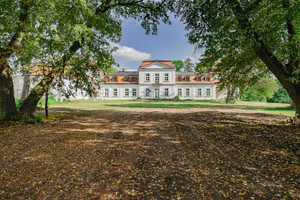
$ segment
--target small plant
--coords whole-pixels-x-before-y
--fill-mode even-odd
[[[174,101],[179,101],[180,99],[178,95],[174,97]]]
[[[36,116],[35,120],[39,123],[40,123],[45,119],[41,116],[39,115],[37,116]]]

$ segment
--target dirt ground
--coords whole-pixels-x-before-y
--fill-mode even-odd
[[[300,167],[299,163],[300,155],[300,128],[282,123],[287,118],[282,115],[272,115],[254,111],[249,111],[227,108],[206,107],[204,108],[174,108],[136,109],[121,111],[97,111],[92,113],[74,114],[70,116],[53,120],[49,120],[39,124],[0,125],[0,199],[126,199],[185,199],[189,200],[206,199],[300,199]]]

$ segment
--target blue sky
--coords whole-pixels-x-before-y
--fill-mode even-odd
[[[117,44],[114,45],[118,47],[118,49],[113,55],[118,63],[120,64],[119,71],[123,68],[128,69],[137,69],[140,65],[143,60],[151,60],[155,59],[164,60],[184,60],[188,57],[191,57],[194,62],[198,61],[201,51],[194,52],[195,48],[193,47],[195,46],[188,43],[188,38],[185,36],[187,32],[184,28],[184,25],[177,18],[171,17],[172,25],[163,24],[163,23],[158,26],[158,31],[157,35],[151,35],[153,34],[146,35],[145,30],[141,28],[140,22],[134,20],[128,19],[124,20],[122,27],[123,27],[121,41]]]

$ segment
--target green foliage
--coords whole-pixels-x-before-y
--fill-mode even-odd
[[[24,119],[20,119],[18,123],[19,124],[25,124],[23,123],[33,124],[40,123],[44,121],[44,117],[40,115],[35,116],[37,117],[31,118],[28,117]]]
[[[275,92],[278,90],[279,86],[276,81],[276,80],[270,77],[263,77],[256,83],[248,88],[247,90],[243,92],[241,96],[241,100],[248,101],[252,101],[267,102],[267,99],[272,98]]]
[[[172,62],[176,69],[176,72],[180,72],[183,68],[184,70],[184,62],[181,60],[175,60]]]
[[[189,57],[188,56],[184,62],[184,71],[194,71],[195,66],[194,65],[192,62],[191,58]]]
[[[69,100],[65,101],[66,102],[56,101],[56,100],[53,95],[50,95],[48,98],[48,105],[62,105],[67,103],[70,102]],[[40,105],[45,105],[45,98],[41,98],[41,100],[39,102]]]
[[[268,102],[273,103],[285,103],[290,104],[290,98],[287,92],[283,87],[280,82],[276,79],[276,81],[279,87],[279,89],[274,93],[273,97],[268,99]]]
[[[240,88],[242,93],[250,86],[254,85],[262,77],[268,76],[271,72],[276,76],[287,90],[292,92],[289,93],[299,104],[300,100],[299,90],[300,84],[300,71],[299,67],[300,61],[299,51],[300,37],[300,1],[296,1],[278,0],[279,1],[267,0],[263,1],[259,0],[248,1],[244,0],[238,1],[232,0],[220,1],[216,0],[206,1],[169,0],[168,3],[170,9],[186,24],[187,33],[190,43],[195,44],[197,49],[204,49],[201,60],[198,66],[216,66],[215,70],[220,81],[220,89],[230,86]],[[300,112],[300,105],[298,105],[298,112]]]

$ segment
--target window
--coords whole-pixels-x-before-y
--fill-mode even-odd
[[[132,89],[132,96],[136,96],[136,89],[134,89],[136,88]]]
[[[112,82],[118,82],[118,77],[113,77]]]
[[[186,76],[185,79],[186,82],[189,82],[190,81],[190,77],[188,76]]]
[[[155,83],[159,83],[159,74],[155,74]]]
[[[118,90],[117,89],[113,89],[113,96],[116,97],[118,96]]]
[[[200,88],[198,88],[197,92],[197,96],[202,96],[202,89]]]
[[[125,96],[129,96],[129,89],[125,89]]]
[[[189,97],[190,95],[190,89],[188,87],[186,90],[186,96]]]
[[[146,74],[145,75],[145,81],[149,82],[150,80],[150,74],[148,73]]]
[[[178,96],[180,96],[181,98],[182,94],[182,89],[180,88],[178,88]]]
[[[205,80],[206,82],[210,82],[210,77],[208,76],[204,78],[206,79]]]
[[[169,80],[169,74],[166,73],[164,79],[164,81],[168,82]]]
[[[149,97],[150,95],[150,89],[146,89],[146,96]]]
[[[130,80],[130,76],[129,78],[128,76],[124,78],[124,82],[129,82]]]
[[[109,77],[105,77],[105,82],[109,82],[110,80],[110,78]]]
[[[131,77],[131,82],[137,82],[137,77]]]
[[[196,79],[197,82],[201,82],[202,80],[201,81],[201,76],[197,76]]]
[[[109,89],[105,89],[105,91],[104,96],[108,97],[109,95]]]
[[[169,96],[169,89],[167,88],[166,87],[164,92],[165,96]]]
[[[211,89],[207,88],[206,91],[206,96],[211,96]]]

